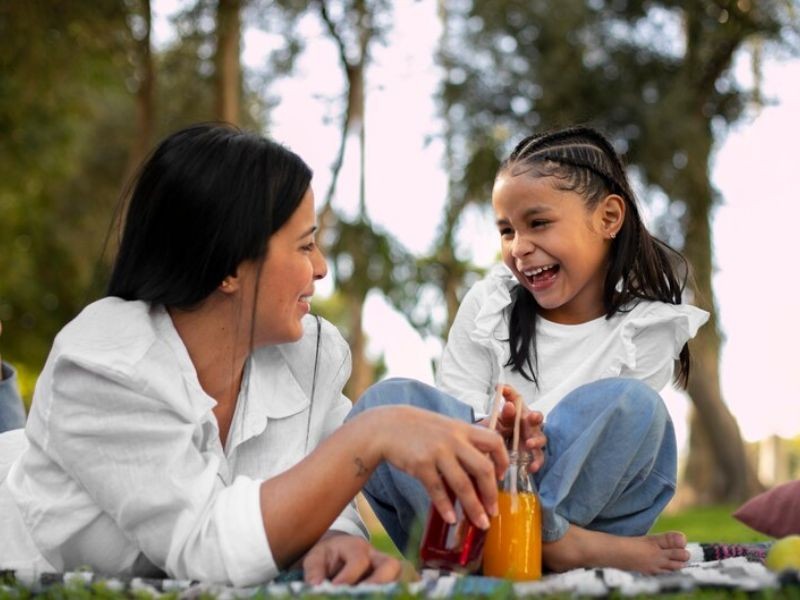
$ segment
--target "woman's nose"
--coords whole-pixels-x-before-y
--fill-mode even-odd
[[[317,280],[323,279],[327,274],[328,271],[327,262],[322,252],[317,248],[313,261],[313,267],[314,279]]]

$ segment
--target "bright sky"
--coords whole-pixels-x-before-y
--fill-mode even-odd
[[[718,270],[714,283],[724,337],[721,371],[723,394],[748,441],[774,434],[789,437],[800,435],[800,369],[795,365],[793,346],[800,341],[800,307],[791,256],[799,255],[790,245],[800,219],[800,200],[797,196],[797,135],[800,131],[800,60],[768,63],[765,67],[765,93],[777,103],[734,128],[719,146],[711,178],[726,200],[714,217],[715,260]],[[388,47],[375,47],[374,62],[368,73],[366,180],[368,209],[373,221],[389,230],[413,251],[423,253],[433,242],[446,192],[441,145],[424,141],[439,128],[431,95],[439,77],[431,58],[439,32],[434,3],[397,1],[396,20]],[[282,102],[274,112],[271,135],[302,155],[315,170],[314,186],[319,202],[328,187],[330,166],[338,141],[338,98],[343,85],[335,50],[313,19],[300,23],[310,47],[293,78],[274,87]],[[404,376],[432,382],[431,360],[437,359],[442,347],[437,340],[423,340],[377,295],[368,299],[364,321],[373,355],[384,352],[390,376]],[[468,214],[461,231],[460,245],[479,264],[490,265],[499,246],[490,215],[476,212]],[[340,182],[337,205],[353,211],[357,203],[357,147],[351,146]],[[243,58],[247,64],[258,65],[275,40],[258,31],[246,31]],[[675,420],[680,443],[685,440],[688,404],[682,394],[668,390],[664,395]],[[163,17],[175,0],[156,1],[156,39],[164,39],[166,29]],[[747,73],[744,65],[736,70],[745,81]],[[323,285],[319,291],[323,295],[331,289]]]

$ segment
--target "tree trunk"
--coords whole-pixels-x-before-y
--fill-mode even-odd
[[[352,374],[345,388],[345,393],[353,402],[357,401],[366,389],[373,383],[374,371],[373,367],[366,357],[366,336],[362,326],[363,310],[363,300],[349,295],[347,300],[350,326],[350,335],[348,340],[352,355]]]
[[[687,129],[695,134],[692,143],[685,146],[689,151],[689,158],[685,173],[686,194],[693,202],[687,203],[688,217],[686,232],[685,254],[693,269],[693,287],[695,304],[710,313],[710,319],[699,331],[697,336],[690,344],[693,360],[688,389],[694,408],[691,424],[690,447],[684,480],[696,504],[739,503],[761,489],[752,466],[747,459],[743,441],[736,421],[722,398],[719,375],[720,334],[712,284],[713,273],[711,232],[712,188],[708,178],[711,143],[710,123],[698,116],[696,125]]]
[[[217,11],[217,45],[215,58],[216,76],[215,115],[217,119],[236,125],[240,124],[240,32],[241,28],[240,19],[241,0],[218,0]]]
[[[155,126],[155,72],[152,57],[151,38],[152,16],[150,0],[141,0],[142,17],[146,27],[140,37],[131,31],[134,44],[135,68],[135,78],[138,84],[135,96],[135,107],[136,121],[135,134],[132,142],[124,177],[125,182],[129,181],[149,151],[153,141]]]
[[[332,179],[320,215],[319,239],[324,239],[324,231],[335,224],[335,216],[332,205],[345,155],[346,142],[350,135],[357,135],[359,144],[359,219],[366,220],[365,133],[365,72],[368,60],[368,48],[374,32],[368,24],[370,20],[366,4],[358,1],[354,9],[359,15],[356,21],[358,29],[359,51],[356,59],[348,58],[345,40],[329,12],[327,3],[323,0],[318,0],[316,4],[327,31],[338,50],[339,62],[347,82],[346,104],[341,126],[339,148],[332,167]],[[374,368],[365,355],[366,339],[362,324],[363,308],[367,291],[362,291],[364,286],[341,286],[348,308],[350,320],[350,335],[348,341],[352,357],[352,375],[346,387],[346,394],[355,402],[374,380]],[[363,273],[355,272],[353,278],[364,277]]]

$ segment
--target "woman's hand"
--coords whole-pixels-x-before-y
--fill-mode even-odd
[[[497,480],[502,477],[509,463],[508,455],[502,437],[495,432],[440,415],[433,412],[407,406],[378,407],[364,414],[389,420],[385,427],[374,431],[392,431],[383,440],[382,458],[420,481],[426,489],[433,504],[447,523],[455,523],[456,515],[446,487],[451,489],[471,521],[485,530],[490,525],[487,513],[493,516],[497,514]]]
[[[302,562],[305,582],[316,586],[327,579],[336,584],[348,585],[362,582],[373,583],[386,583],[396,581],[402,573],[402,562],[377,550],[367,541],[362,538],[342,533],[331,532],[318,541],[308,552]]]
[[[535,473],[544,465],[544,448],[546,444],[546,439],[543,429],[543,414],[538,411],[531,411],[519,394],[512,386],[506,384],[501,387],[504,403],[499,412],[496,426],[496,430],[507,440],[512,439],[516,412],[516,403],[519,398],[522,409],[520,420],[520,441],[533,457],[529,466],[529,472]],[[489,419],[487,418],[479,422],[481,425],[488,426]]]

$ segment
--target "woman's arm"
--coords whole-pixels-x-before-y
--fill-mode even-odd
[[[455,521],[455,514],[445,489],[444,482],[454,491],[472,521],[488,525],[487,512],[496,513],[497,482],[508,461],[501,437],[497,433],[408,406],[374,408],[350,420],[323,442],[305,459],[289,470],[261,484],[261,504],[266,535],[278,566],[291,564],[321,536],[347,503],[363,486],[377,465],[385,459],[419,480],[424,484],[436,509],[450,522]],[[478,494],[469,478],[475,478]]]
[[[379,461],[386,460],[423,481],[439,511],[452,519],[453,509],[444,489],[444,481],[456,492],[471,519],[479,523],[485,506],[492,514],[496,500],[496,480],[504,471],[508,458],[498,434],[412,407],[387,407],[369,411],[336,430],[305,459],[284,473],[262,482],[240,477],[226,485],[221,481],[218,455],[201,446],[196,402],[187,399],[181,378],[160,381],[160,388],[108,368],[60,360],[55,369],[52,400],[39,406],[36,428],[44,450],[91,496],[99,515],[107,515],[137,548],[172,577],[250,585],[272,578],[280,567],[290,565],[318,540],[362,486]],[[99,556],[63,557],[87,564],[104,559]],[[479,500],[469,476],[475,479],[484,504]]]

